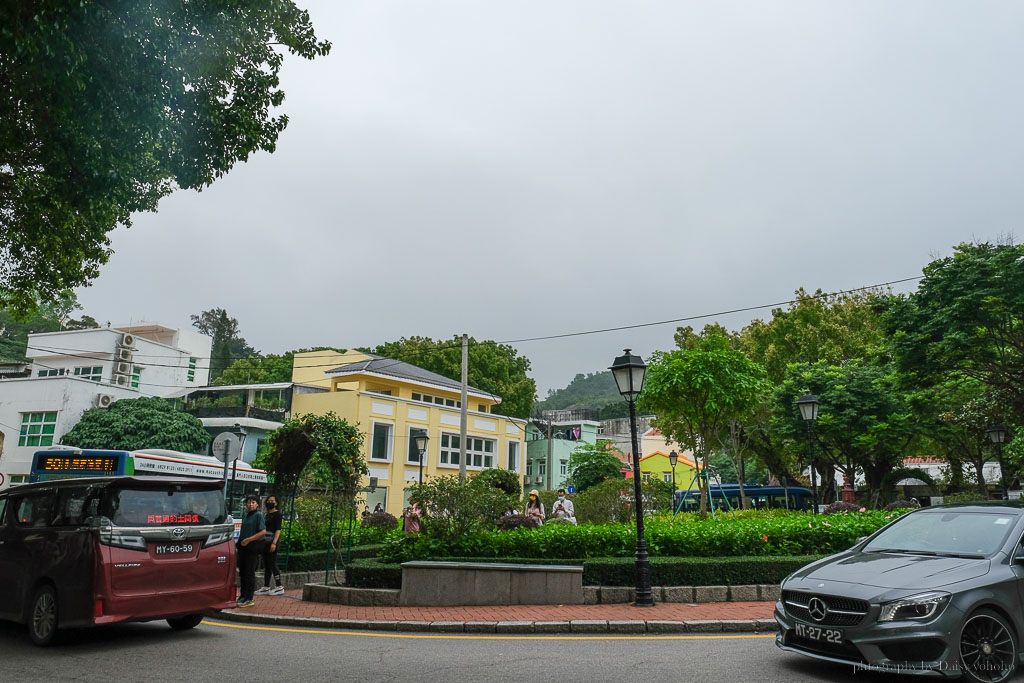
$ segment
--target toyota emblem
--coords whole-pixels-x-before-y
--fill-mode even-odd
[[[813,597],[809,602],[807,607],[810,617],[817,622],[822,622],[827,615],[828,609],[824,601],[817,597]]]
[[[181,527],[177,527],[172,529],[170,533],[172,538],[180,540],[185,538],[187,532],[186,528]]]

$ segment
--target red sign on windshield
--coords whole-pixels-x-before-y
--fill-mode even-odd
[[[180,524],[199,523],[199,515],[185,514],[183,515],[149,515],[147,519],[147,523],[154,524]]]

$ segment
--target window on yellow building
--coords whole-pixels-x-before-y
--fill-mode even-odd
[[[370,460],[381,461],[390,461],[393,445],[393,437],[394,425],[388,423],[374,422],[372,429]]]
[[[507,469],[511,471],[518,471],[518,467],[519,443],[514,441],[508,441],[508,448]]]
[[[649,472],[642,472],[642,481],[644,482],[648,482],[650,481],[651,473]]]
[[[664,472],[663,475],[663,481],[669,483],[672,481],[672,475],[671,471],[669,472]]]

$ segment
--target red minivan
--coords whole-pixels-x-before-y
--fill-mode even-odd
[[[105,477],[67,479],[15,486],[0,494],[0,618],[28,624],[32,641],[41,646],[50,643],[59,629],[133,621],[167,620],[172,629],[189,629],[199,624],[204,612],[234,607],[235,575],[234,525],[224,506],[222,482],[155,477]]]

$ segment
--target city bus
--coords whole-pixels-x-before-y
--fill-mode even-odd
[[[813,496],[810,489],[792,486],[788,487],[756,484],[744,484],[744,492],[753,509],[784,509],[808,511],[813,508]],[[715,509],[741,509],[739,488],[738,484],[719,484],[712,483],[710,500]],[[677,512],[700,510],[700,491],[675,491],[675,507]]]
[[[30,473],[30,483],[42,482],[68,478],[106,476],[168,476],[210,480],[224,480],[225,464],[213,457],[160,449],[148,449],[135,451],[63,448],[57,447],[34,453]],[[229,511],[239,520],[243,518],[242,502],[249,493],[260,496],[269,490],[267,473],[240,460],[228,463],[226,499]]]

